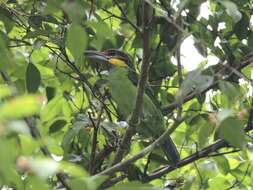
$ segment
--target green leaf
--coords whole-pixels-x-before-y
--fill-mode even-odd
[[[41,106],[42,102],[42,98],[39,96],[28,95],[24,95],[22,96],[16,97],[6,102],[0,106],[0,118],[21,118],[26,116],[30,116],[39,113]]]
[[[77,178],[73,179],[69,181],[70,187],[75,190],[81,190],[85,189],[90,190],[97,190],[100,185],[105,181],[107,177],[103,176],[95,176],[97,177],[93,177]]]
[[[253,47],[253,33],[252,31],[249,35],[248,40],[248,45],[251,49],[252,51]]]
[[[229,117],[233,116],[234,112],[233,110],[229,109],[224,109],[220,110],[217,114],[217,116],[218,122],[222,122],[223,121]]]
[[[8,34],[11,31],[15,24],[13,21],[15,20],[11,17],[13,17],[10,12],[5,9],[6,8],[0,7],[0,19],[4,24],[5,28]]]
[[[75,60],[78,60],[80,57],[84,52],[86,48],[88,39],[87,35],[84,29],[80,26],[76,24],[72,24],[69,29],[67,35],[67,40],[66,45],[68,49],[69,49],[73,56],[74,56]]]
[[[227,179],[226,178],[226,177],[219,174],[213,178],[212,179],[208,181],[209,188],[207,188],[211,190],[214,189],[220,189],[221,187],[223,188],[230,187],[231,185]]]
[[[250,23],[250,18],[244,13],[242,14],[242,18],[239,22],[238,21],[234,27],[234,31],[239,40],[241,40],[246,39],[250,31],[248,27]]]
[[[190,188],[194,185],[194,181],[197,179],[195,177],[189,176],[191,177],[187,177],[189,178],[185,180],[182,190],[188,190],[193,188]]]
[[[62,8],[67,14],[72,23],[81,23],[83,17],[84,18],[85,16],[85,12],[86,12],[83,6],[83,5],[82,1],[64,1],[61,6]]]
[[[174,25],[170,24],[172,23],[167,22],[167,20],[163,18],[162,18],[159,20],[158,21],[161,26],[160,33],[160,37],[162,42],[167,45],[168,49],[171,50],[175,47],[178,41],[178,35],[179,35],[177,30]]]
[[[3,33],[0,32],[0,54],[1,60],[0,69],[6,69],[11,67],[12,65],[11,64],[13,60],[12,60],[10,51],[7,48],[7,44],[8,46],[7,42],[6,37]]]
[[[243,122],[233,117],[228,117],[227,119],[223,120],[220,124],[219,131],[222,137],[229,143],[233,146],[241,148],[244,148],[246,145],[246,138],[243,130],[244,124]]]
[[[194,38],[194,45],[198,51],[203,57],[207,57],[208,53],[207,55],[208,51],[207,53],[207,48],[205,44],[206,43],[204,43],[200,40],[196,38]]]
[[[62,9],[60,8],[62,4],[64,1],[65,0],[51,0],[47,2],[45,9],[45,14],[52,14],[56,13]]]
[[[228,160],[225,156],[221,155],[220,156],[214,157],[215,162],[216,160],[216,165],[217,165],[220,172],[224,175],[226,175],[230,170],[230,166]]]
[[[109,190],[132,190],[130,189],[139,190],[166,190],[163,188],[155,187],[149,184],[143,184],[139,182],[127,182],[129,183],[124,183],[115,185],[115,186],[108,189]]]
[[[185,79],[182,84],[180,89],[177,95],[177,100],[179,101],[189,94],[195,92],[195,93],[199,93],[201,92],[210,86],[213,82],[213,77],[208,75],[203,75],[200,70],[197,69],[188,73]]]
[[[210,136],[211,136],[212,132],[213,134],[214,128],[215,126],[212,124],[206,121],[205,124],[204,122],[200,128],[198,135],[198,140],[200,148],[204,147],[208,141]]]
[[[219,1],[226,9],[226,11],[229,16],[231,16],[234,22],[235,23],[236,23],[241,20],[242,16],[241,12],[238,9],[237,5],[234,3],[230,1],[225,0],[221,0]]]
[[[215,162],[211,161],[207,161],[209,162],[203,162],[199,163],[198,168],[199,168],[199,172],[200,172],[203,179],[204,180],[208,180],[216,176],[219,172],[216,167]]]
[[[88,173],[81,167],[74,164],[70,162],[61,161],[59,164],[59,167],[60,171],[65,172],[69,174],[74,177],[82,178],[83,177],[87,177],[88,175]]]
[[[71,145],[72,142],[74,137],[76,136],[83,127],[84,126],[78,125],[80,126],[75,126],[67,131],[64,136],[62,143],[62,147],[63,147],[65,153],[68,153],[70,149]]]
[[[250,161],[244,161],[242,162],[235,168],[231,170],[230,174],[234,176],[237,179],[242,179],[244,178],[246,173],[245,173],[248,169],[248,171],[252,171],[252,162]]]
[[[30,161],[32,171],[38,175],[36,176],[42,177],[40,178],[45,179],[55,174],[59,171],[59,163],[54,160],[50,159],[42,158],[36,159],[32,158],[28,158],[29,163]],[[42,167],[43,169],[43,170],[41,169]]]
[[[3,98],[7,97],[12,95],[13,91],[14,90],[10,87],[6,85],[0,85],[0,99]]]
[[[55,94],[55,88],[51,87],[46,87],[46,94],[48,102],[54,98]]]
[[[1,177],[0,179],[1,183],[4,182],[7,184],[10,183],[14,184],[18,182],[18,177],[17,173],[14,169],[15,166],[14,165],[17,154],[17,141],[16,143],[14,139],[6,139],[2,137],[0,139],[0,153],[1,151],[0,158],[0,162],[5,164],[0,164]]]
[[[99,50],[103,47],[106,40],[110,40],[110,41],[115,47],[116,39],[114,33],[110,27],[104,21],[100,20],[97,22],[87,22],[87,25],[91,27],[94,31],[96,35],[95,36],[92,40],[91,43],[92,46]]]
[[[45,181],[40,178],[36,176],[29,176],[26,180],[26,184],[27,188],[25,189],[30,190],[35,190],[33,189],[39,190],[50,190],[53,188],[51,187],[46,183],[45,182]]]
[[[39,87],[41,80],[40,72],[39,71],[35,65],[30,62],[28,65],[26,72],[26,87],[28,91],[28,92],[33,93],[37,91]]]
[[[38,143],[35,142],[33,138],[29,135],[25,134],[27,135],[19,134],[19,138],[21,149],[22,150],[21,154],[28,155],[30,154],[31,155],[34,151],[35,150],[38,148]],[[27,129],[29,133],[31,132]]]
[[[52,133],[54,133],[60,130],[67,124],[66,120],[60,119],[55,121],[54,122],[51,126],[50,125],[49,131],[50,135]]]
[[[44,121],[48,121],[54,119],[57,115],[61,114],[62,108],[62,103],[64,99],[63,100],[62,96],[57,96],[55,97],[45,106],[41,112],[41,120]]]
[[[241,97],[242,93],[240,91],[240,86],[236,84],[226,81],[224,81],[220,80],[219,82],[219,86],[222,92],[223,93],[227,96],[230,101],[234,101]]]

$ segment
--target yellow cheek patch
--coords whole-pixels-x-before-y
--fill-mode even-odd
[[[122,67],[127,67],[128,66],[125,62],[125,61],[115,58],[110,58],[108,61],[110,64]]]

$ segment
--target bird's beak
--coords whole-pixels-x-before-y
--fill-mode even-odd
[[[108,56],[103,54],[103,53],[92,50],[86,50],[85,53],[84,53],[87,58],[93,60],[97,61],[101,61],[108,62],[109,61],[109,57]]]

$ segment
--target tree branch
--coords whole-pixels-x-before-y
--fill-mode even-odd
[[[159,147],[172,133],[181,123],[183,120],[184,122],[184,118],[181,118],[181,119],[177,121],[169,128],[158,138],[152,143],[137,154],[122,162],[114,165],[111,167],[97,174],[98,175],[111,175],[118,171],[122,170],[125,167],[139,159],[143,157],[148,153],[153,151],[154,149]]]
[[[216,86],[218,82],[216,79],[213,83],[199,93],[192,93],[188,95],[184,98],[183,98],[181,102],[175,101],[169,105],[165,107],[162,108],[162,111],[164,115],[166,115],[170,113],[176,108],[180,106],[181,104],[189,101],[196,97],[197,95],[205,93],[209,90]],[[235,68],[236,70],[240,70],[253,62],[253,56],[251,57],[250,57],[244,61]],[[225,80],[232,76],[233,72],[223,78]],[[221,73],[225,70],[220,70],[222,71],[218,71],[217,74]]]
[[[133,111],[129,120],[129,127],[128,127],[121,143],[116,153],[113,163],[113,165],[119,163],[122,159],[126,151],[130,146],[131,139],[132,137],[135,133],[135,129],[139,122],[139,120],[143,107],[143,96],[145,92],[145,88],[148,77],[148,75],[150,64],[150,51],[149,32],[149,28],[150,22],[152,18],[152,9],[148,4],[143,1],[143,32],[142,36],[143,40],[143,59],[140,78],[138,82],[137,93],[135,104]]]
[[[155,179],[159,178],[164,175],[178,168],[180,168],[202,158],[208,157],[211,156],[217,156],[215,155],[211,155],[209,154],[216,151],[219,149],[226,147],[232,147],[223,139],[221,139],[219,140],[213,144],[207,147],[202,149],[202,150],[195,153],[183,159],[178,163],[177,168],[174,167],[169,165],[161,168],[157,170],[152,173],[146,178],[144,179],[146,180],[145,182],[151,181]],[[248,120],[247,125],[244,130],[246,132],[248,132],[253,129],[253,123],[252,125],[253,117],[253,102],[252,100],[252,105],[249,116]]]

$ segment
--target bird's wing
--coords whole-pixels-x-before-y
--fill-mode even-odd
[[[119,110],[124,116],[126,118],[131,114],[133,109],[136,97],[137,92],[137,88],[132,83],[129,79],[127,75],[128,73],[127,69],[122,68],[118,68],[109,73],[108,79],[108,85],[110,89],[112,98],[116,103]],[[164,123],[163,116],[161,112],[155,105],[152,101],[147,94],[144,94],[144,98],[143,111],[140,125],[137,127],[137,131],[138,131],[140,135],[146,138],[152,137],[154,139],[158,138],[164,131]],[[168,160],[171,164],[176,165],[180,158],[176,147],[172,140],[168,137],[165,141],[161,148],[163,149],[166,156]]]

